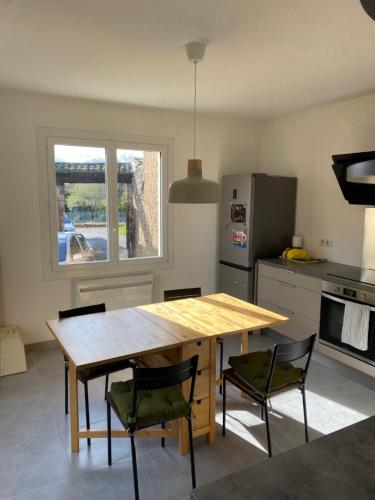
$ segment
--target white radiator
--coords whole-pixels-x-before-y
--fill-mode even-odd
[[[152,303],[153,295],[153,274],[149,273],[147,274],[128,275],[119,277],[107,278],[100,278],[92,280],[83,280],[75,282],[75,301],[77,307],[82,306],[96,304],[104,302],[107,310],[111,310],[132,307]]]

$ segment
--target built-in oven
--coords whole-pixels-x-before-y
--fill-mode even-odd
[[[323,281],[322,284],[319,342],[334,348],[360,360],[375,366],[375,292],[371,292],[356,288],[349,287],[335,283]],[[369,305],[368,339],[367,350],[360,350],[347,343],[342,342],[342,337],[345,307],[348,302]]]

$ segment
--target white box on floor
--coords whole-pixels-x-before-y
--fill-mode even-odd
[[[4,326],[0,328],[0,376],[8,375],[27,371],[24,345],[19,330],[14,326]]]

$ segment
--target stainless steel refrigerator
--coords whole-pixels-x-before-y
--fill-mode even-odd
[[[224,175],[221,182],[221,193],[219,219],[220,234],[219,241],[219,270],[218,275],[219,290],[247,301],[253,302],[254,294],[255,262],[259,258],[275,257],[281,255],[284,248],[290,247],[295,225],[295,214],[297,179],[293,177],[272,176],[260,173],[250,174]]]

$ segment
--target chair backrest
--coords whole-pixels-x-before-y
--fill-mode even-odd
[[[188,298],[200,297],[201,295],[201,287],[197,287],[195,288],[176,289],[174,290],[165,290],[164,293],[164,301],[170,301]]]
[[[105,303],[102,303],[98,304],[86,306],[75,308],[58,312],[58,316],[60,320],[72,317],[103,312],[106,312],[106,308]]]
[[[193,398],[198,361],[199,355],[194,355],[194,356],[186,360],[176,364],[164,367],[150,368],[139,368],[135,366],[133,369],[133,374],[134,386],[132,408],[132,417],[136,417],[137,399],[137,395],[138,391],[147,390],[153,390],[167,388],[181,383],[190,379],[191,381],[188,403],[191,404]]]
[[[306,339],[298,342],[293,342],[285,344],[278,344],[274,346],[274,348],[266,384],[266,392],[268,393],[271,387],[275,365],[282,363],[293,362],[306,356],[306,361],[305,366],[303,369],[303,376],[301,382],[305,382],[309,366],[314,345],[317,335],[315,333]]]

